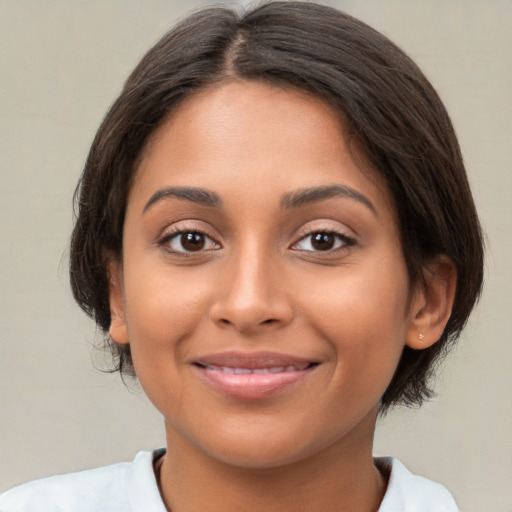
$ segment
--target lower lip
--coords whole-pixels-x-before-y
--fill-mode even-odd
[[[196,368],[210,386],[224,394],[234,398],[246,400],[255,400],[267,397],[277,393],[303,380],[306,376],[310,374],[315,367],[310,367],[303,370],[289,371],[274,373],[254,374],[233,374],[215,370],[211,370],[197,365]]]

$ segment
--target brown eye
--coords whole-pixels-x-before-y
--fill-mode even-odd
[[[201,233],[193,232],[191,233],[184,233],[180,235],[180,242],[182,247],[187,251],[193,252],[194,251],[198,251],[204,248],[205,244],[205,235]]]
[[[220,246],[206,234],[198,231],[182,231],[172,235],[169,235],[162,240],[161,244],[167,247],[172,253],[183,254],[198,252],[216,249],[220,248]]]
[[[355,245],[355,240],[341,233],[331,232],[323,232],[313,232],[305,236],[295,244],[292,247],[292,249],[308,252],[322,252],[335,251],[342,248]]]
[[[324,251],[332,249],[335,245],[336,239],[335,235],[330,233],[317,233],[311,236],[311,246],[316,250],[320,251]]]

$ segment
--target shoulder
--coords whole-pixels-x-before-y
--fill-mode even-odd
[[[438,483],[412,473],[397,459],[389,458],[381,458],[376,460],[377,465],[386,465],[391,468],[391,471],[387,490],[378,512],[460,512],[452,495],[445,487]]]
[[[5,512],[93,512],[97,511],[124,512],[143,510],[154,512],[165,512],[160,498],[152,467],[153,452],[140,452],[132,462],[126,462],[84,471],[40,479],[16,487],[0,495],[0,511]]]

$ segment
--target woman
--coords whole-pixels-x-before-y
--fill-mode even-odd
[[[264,5],[241,16],[224,8],[204,10],[187,18],[151,49],[134,70],[100,128],[91,148],[78,191],[78,216],[71,243],[71,283],[78,303],[109,336],[119,371],[136,376],[150,399],[165,418],[167,449],[138,455],[131,463],[37,481],[9,491],[0,498],[0,510],[156,510],[161,511],[302,510],[341,511],[458,510],[453,499],[444,487],[411,474],[396,460],[371,457],[376,416],[397,404],[416,405],[430,396],[428,380],[434,366],[460,333],[481,290],[483,261],[481,233],[455,134],[438,96],[416,66],[391,42],[364,24],[336,10],[307,3],[279,2]]]

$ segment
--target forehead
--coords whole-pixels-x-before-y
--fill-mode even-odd
[[[266,138],[269,148],[281,145],[283,151],[290,140],[298,143],[311,136],[313,130],[323,129],[330,131],[330,136],[324,139],[324,144],[331,143],[338,147],[343,144],[345,137],[341,112],[337,112],[324,101],[304,91],[292,87],[272,85],[261,82],[236,79],[212,84],[205,88],[184,98],[171,112],[150,136],[142,152],[142,160],[154,151],[156,146],[161,145],[166,137],[165,132],[179,138],[179,145],[184,149],[188,149],[200,140],[202,149],[207,149],[206,142],[211,143],[215,141],[235,144],[251,154],[258,147],[250,142],[258,135],[259,142]],[[169,143],[169,138],[164,142]]]
[[[187,186],[192,181],[200,181],[205,188],[215,188],[221,184],[223,179],[229,179],[233,186],[233,194],[249,178],[259,177],[271,186],[269,190],[285,192],[289,189],[324,185],[328,182],[349,180],[357,187],[369,188],[387,207],[392,209],[392,201],[381,176],[367,165],[347,138],[341,113],[324,101],[303,91],[256,82],[239,80],[217,84],[186,98],[151,135],[143,151],[132,192],[147,195],[166,184]]]

